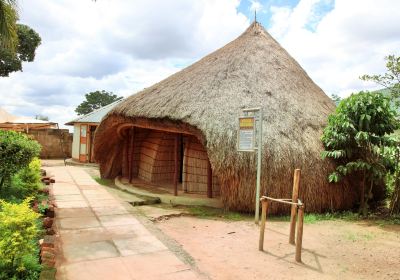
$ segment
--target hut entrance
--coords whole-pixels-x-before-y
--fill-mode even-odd
[[[135,127],[129,129],[124,133],[125,137],[124,146],[124,155],[122,165],[122,176],[129,179],[134,184],[141,185],[145,183],[149,186],[178,195],[186,193],[201,194],[211,197],[219,195],[219,185],[216,177],[212,175],[212,170],[207,153],[202,144],[194,136],[157,130]]]

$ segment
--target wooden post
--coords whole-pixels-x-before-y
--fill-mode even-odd
[[[301,262],[302,241],[303,231],[304,212],[304,205],[301,204],[298,209],[298,221],[297,230],[296,249],[296,253],[295,258],[297,262]]]
[[[128,166],[129,170],[128,171],[129,179],[129,183],[131,183],[132,179],[133,160],[134,144],[134,128],[133,126],[129,134],[127,134],[131,136],[130,137],[128,152],[129,150]]]
[[[292,204],[291,209],[290,229],[289,239],[289,243],[291,244],[295,244],[295,236],[296,218],[297,206]],[[300,179],[301,172],[300,169],[295,169],[294,174],[293,186],[292,197],[292,201],[293,203],[297,203],[299,191]]]
[[[175,138],[174,153],[174,196],[177,196],[178,194],[178,183],[179,173],[179,152],[178,154],[179,141],[180,135],[179,134],[175,134]]]
[[[208,160],[207,177],[207,196],[208,198],[212,198],[213,197],[212,188],[212,169],[210,161]]]
[[[264,199],[261,200],[262,204],[261,223],[260,228],[259,247],[259,251],[263,251],[264,239],[265,228],[267,212],[268,210],[268,200]]]

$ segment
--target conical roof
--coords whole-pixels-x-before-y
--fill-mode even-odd
[[[327,197],[324,203],[317,202],[311,207],[320,210],[331,203],[328,193],[336,190],[328,190],[327,175],[333,164],[322,160],[320,154],[323,149],[320,139],[323,127],[326,123],[328,115],[334,110],[335,106],[331,99],[316,85],[302,68],[259,23],[254,22],[243,34],[233,41],[188,67],[158,83],[127,98],[113,109],[103,120],[96,134],[95,152],[100,163],[107,161],[106,154],[102,153],[114,145],[106,135],[113,132],[120,122],[133,122],[137,119],[185,124],[201,132],[201,140],[206,148],[214,171],[219,174],[219,178],[222,183],[221,192],[226,188],[226,193],[235,193],[234,200],[227,194],[222,194],[223,201],[229,206],[235,205],[235,208],[249,210],[254,189],[248,187],[249,181],[236,183],[228,182],[231,177],[240,174],[253,180],[254,170],[254,159],[252,154],[236,152],[238,116],[243,108],[254,107],[262,107],[264,115],[263,120],[263,186],[266,191],[274,185],[278,196],[289,195],[293,168],[302,168],[307,175],[316,174],[306,182],[312,187],[304,192],[311,191],[315,195]],[[246,200],[242,203],[237,201],[238,196]],[[344,187],[335,195],[343,195]],[[336,199],[338,206],[344,199]]]
[[[240,37],[223,47],[190,66],[162,81],[128,98],[114,109],[112,113],[122,114],[128,116],[155,118],[169,118],[188,122],[197,127],[203,126],[204,118],[210,117],[215,121],[224,124],[236,124],[236,117],[240,108],[259,106],[265,107],[266,116],[276,116],[276,111],[286,112],[295,117],[294,122],[298,121],[296,115],[302,115],[301,119],[316,118],[325,123],[325,116],[321,116],[320,112],[329,113],[334,108],[334,104],[312,80],[296,61],[271,37],[259,23],[254,22]]]

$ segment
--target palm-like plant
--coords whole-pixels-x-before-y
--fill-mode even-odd
[[[16,22],[18,18],[17,7],[17,0],[0,0],[0,47],[4,48],[8,48],[14,50],[17,43],[17,29]]]

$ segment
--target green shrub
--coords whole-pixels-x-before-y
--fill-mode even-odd
[[[38,279],[41,267],[39,263],[38,246],[38,239],[40,231],[39,220],[40,215],[31,210],[30,205],[30,199],[25,199],[22,203],[18,204],[10,203],[0,200],[0,279]]]
[[[1,161],[0,170],[0,193],[4,186],[10,186],[12,176],[20,170],[28,165],[33,159],[35,157],[39,156],[40,151],[41,147],[39,143],[27,137],[26,135],[12,131],[8,131],[0,130],[0,163]]]
[[[360,198],[360,211],[365,215],[369,207],[368,202],[373,199],[381,199],[384,195],[383,180],[387,172],[381,153],[383,148],[394,144],[393,140],[389,135],[395,131],[399,126],[397,119],[397,112],[393,109],[389,98],[378,92],[359,92],[341,101],[336,109],[335,113],[331,114],[328,119],[328,124],[324,129],[323,134],[321,139],[323,143],[325,150],[321,155],[325,158],[330,158],[336,161],[338,167],[329,176],[329,182],[338,182],[342,177],[353,176],[361,179],[360,186],[361,191]]]
[[[41,180],[41,175],[40,170],[41,164],[39,158],[34,158],[29,164],[28,166],[23,168],[17,173],[12,177],[11,184],[11,189],[13,189],[16,197],[19,198],[25,198],[29,196],[36,196],[37,192],[43,187]]]

